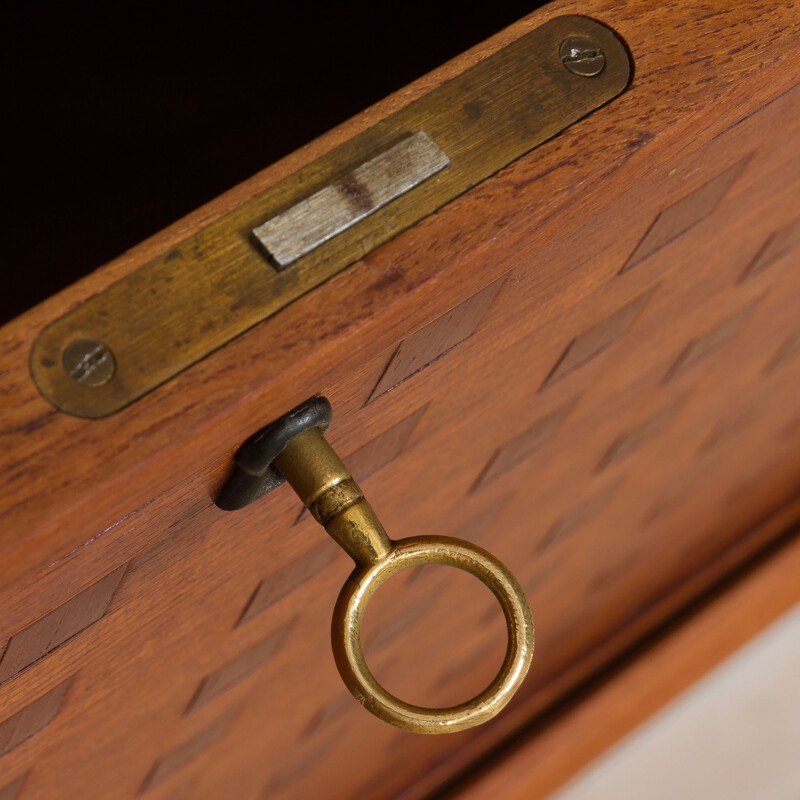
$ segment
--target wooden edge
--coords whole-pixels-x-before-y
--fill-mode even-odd
[[[53,449],[48,442],[58,441],[57,448],[73,448],[74,436],[81,438],[91,425],[93,439],[98,422],[76,419],[60,413],[39,393],[29,376],[29,350],[42,327],[140,267],[272,185],[478,63],[570,7],[567,0],[556,0],[545,10],[539,9],[410,83],[234,187],[0,327],[0,344],[8,360],[9,369],[5,372],[7,408],[14,412],[8,434],[27,438],[35,430],[37,446],[20,455],[20,448],[6,446],[5,454],[12,454],[15,469],[39,469],[37,477],[43,484],[51,483],[46,470],[31,466],[32,457]],[[102,492],[98,480],[105,481],[127,459],[117,458],[110,472],[93,476],[90,496],[72,488],[69,501],[44,511],[44,504],[38,503],[33,508],[36,522],[27,517],[28,504],[18,496],[8,498],[0,491],[0,516],[24,512],[25,522],[6,520],[0,528],[0,546],[7,564],[14,562],[15,575],[5,572],[0,582],[5,589],[30,568],[39,569],[53,554],[40,558],[27,548],[24,559],[18,557],[19,548],[26,547],[31,539],[42,534],[59,536],[66,530],[75,530],[77,524],[85,525],[86,511],[77,509],[89,502],[94,528],[107,531],[125,512],[117,508],[106,514],[100,510],[97,496],[113,497],[115,491]],[[167,412],[171,429],[169,447],[185,439],[188,429],[198,435],[198,428],[212,424],[210,417],[221,413],[221,406],[201,409],[199,403],[190,414]],[[147,439],[162,453],[162,426],[154,422],[152,406],[140,404],[125,415],[117,415],[110,425],[126,429],[122,436],[138,436],[136,419],[147,419]],[[225,446],[231,452],[234,440],[244,438],[236,430],[241,415],[254,416],[242,407],[239,394],[226,400],[229,415],[226,428],[233,432]],[[274,411],[257,396],[263,390],[254,385],[248,402],[262,409],[261,420],[285,411],[285,402],[277,397]],[[147,446],[137,451],[135,468],[158,472],[161,467],[150,464],[151,450]],[[143,496],[154,492],[151,486],[137,499],[129,495],[125,506],[140,506]],[[64,522],[63,516],[74,512],[82,522]],[[78,540],[58,546],[71,553]],[[281,368],[277,367],[267,378],[272,386]],[[396,287],[390,285],[386,295],[397,295]],[[136,485],[136,480],[127,478],[126,486]],[[240,348],[244,337],[239,336],[235,344]],[[149,431],[160,432],[152,440]],[[12,557],[6,548],[18,551]]]
[[[702,606],[710,594],[731,583],[732,576],[741,574],[763,554],[770,552],[785,538],[785,532],[800,521],[800,487],[796,487],[773,510],[755,523],[743,524],[739,535],[710,560],[694,571],[685,575],[647,604],[637,608],[629,620],[591,645],[566,669],[527,696],[517,696],[503,713],[492,724],[479,730],[486,738],[479,734],[464,744],[448,763],[434,763],[424,775],[396,799],[401,800],[441,797],[443,792],[468,785],[474,776],[499,763],[531,737],[543,730],[565,710],[589,695],[615,671],[630,663],[659,637],[661,632],[673,629],[676,620],[683,619]]]
[[[630,60],[624,44],[607,26],[586,18],[566,15],[550,19],[508,47],[353,138],[165,254],[47,325],[36,338],[30,357],[31,375],[40,392],[59,410],[81,417],[97,418],[116,413],[353,264],[368,258],[373,251],[420,223],[623,92],[630,77]],[[597,42],[605,55],[605,68],[591,82],[570,73],[558,59],[558,44],[577,32]],[[384,185],[391,174],[406,188],[386,192]]]
[[[0,326],[0,342],[5,331],[29,325],[38,329],[98,292],[138,269],[257,195],[345,142],[507,46],[558,14],[570,13],[568,0],[558,0],[546,9],[537,9],[369,106],[227,190],[113,258],[24,312]]]
[[[465,800],[534,800],[548,796],[620,740],[800,601],[800,528],[796,521],[778,541],[768,547],[759,557],[720,584],[697,603],[672,620],[633,653],[576,692],[564,703],[481,765],[460,776],[443,796]],[[800,509],[800,502],[791,505],[795,515]]]
[[[253,419],[271,419],[320,387],[319,365],[326,348],[373,340],[376,332],[398,322],[397,335],[421,326],[426,319],[424,299],[437,289],[436,279],[457,270],[461,262],[454,256],[446,261],[418,259],[405,273],[388,270],[397,249],[388,244],[371,265],[356,264],[347,272],[347,290],[360,300],[364,313],[344,324],[327,310],[326,302],[344,282],[322,285],[318,299],[302,298],[284,311],[282,320],[267,321],[228,345],[218,357],[208,358],[123,414],[90,423],[57,413],[30,382],[26,355],[40,322],[73,306],[196,228],[327,149],[512,41],[553,15],[573,10],[567,0],[557,0],[340,126],[117,260],[0,329],[11,367],[6,373],[8,420],[6,446],[6,489],[0,493],[5,570],[0,583],[9,590],[34,570],[47,569],[50,575],[67,560],[84,558],[82,547],[113,528],[132,507],[137,507],[166,487],[157,478],[168,474],[172,486],[197,470],[197,441],[204,440],[205,452],[230,454],[253,428]],[[697,123],[699,111],[712,105],[732,86],[737,95],[785,84],[794,73],[791,59],[797,58],[791,25],[780,29],[781,37],[755,56],[737,56],[736,69],[698,93],[687,107],[668,104],[647,137],[620,135],[597,141],[600,132],[595,130],[594,149],[583,150],[580,168],[559,169],[572,161],[558,161],[578,137],[586,144],[586,130],[575,129],[530,168],[536,172],[536,221],[546,220],[576,182],[596,181],[633,157],[654,139],[672,142],[679,131]],[[314,333],[274,349],[275,362],[271,371],[258,370],[244,393],[234,375],[234,365],[261,363],[265,346],[278,331],[292,331],[294,325]],[[93,468],[91,454],[101,452],[102,442],[133,441],[138,447],[116,452],[99,469]],[[222,475],[220,459],[201,476],[209,495],[215,492]],[[301,380],[314,373],[314,385],[287,384],[277,378],[288,363]],[[85,469],[65,476],[58,453],[69,450]],[[497,239],[491,238],[469,244],[469,257],[475,262]],[[382,268],[392,280],[373,280]],[[372,310],[381,302],[381,326]],[[525,228],[535,223],[532,216],[524,216]],[[202,401],[190,399],[202,389]],[[92,531],[89,540],[80,531]]]

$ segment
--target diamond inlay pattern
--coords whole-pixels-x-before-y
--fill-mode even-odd
[[[424,414],[426,405],[406,417],[354,451],[344,459],[346,464],[356,481],[362,481],[396,458],[402,451],[416,426]]]
[[[634,322],[656,288],[653,287],[571,341],[542,385],[541,390],[591,360],[623,336]]]
[[[680,402],[672,404],[644,421],[639,425],[619,435],[606,452],[598,464],[597,469],[599,471],[625,458],[662,430],[672,418],[676,412]]]
[[[7,680],[98,620],[103,616],[112,596],[120,581],[125,568],[121,567],[103,578],[56,609],[13,636],[10,640],[0,663],[0,683]]]
[[[601,489],[584,502],[574,506],[553,524],[536,547],[536,552],[542,552],[557,541],[562,539],[585,523],[602,510],[609,501],[619,486],[618,482]]]
[[[26,773],[0,788],[0,800],[17,800],[23,785],[27,777],[27,773]]]
[[[743,273],[740,280],[744,280],[761,272],[792,249],[800,244],[800,216],[788,225],[770,236],[751,263],[747,267]]]
[[[176,771],[197,758],[205,751],[222,739],[232,721],[233,713],[228,712],[209,726],[155,762],[140,789],[140,794],[145,792],[168,777]]]
[[[29,704],[15,714],[0,723],[0,756],[4,755],[48,726],[58,714],[65,696],[72,681],[71,677]]]
[[[269,660],[278,651],[285,640],[293,624],[293,619],[273,632],[260,642],[251,647],[229,662],[208,675],[203,679],[195,695],[186,710],[187,714],[196,710],[227,689],[244,679]]]
[[[725,318],[704,334],[692,340],[669,369],[664,379],[667,382],[681,375],[719,350],[733,338],[746,318],[750,313],[754,304],[750,304],[743,309]]]
[[[400,343],[390,358],[384,371],[370,394],[368,402],[389,390],[429,365],[470,336],[476,329],[498,292],[503,280],[496,281],[456,307],[408,337]]]
[[[488,462],[473,486],[471,491],[476,491],[530,456],[546,444],[555,434],[575,404],[574,399],[549,414],[539,419],[526,430],[497,449]]]
[[[239,622],[241,624],[256,616],[301,585],[328,566],[334,559],[337,549],[333,543],[323,539],[312,550],[297,558],[268,576],[260,582],[245,609]]]
[[[620,272],[626,272],[648,257],[686,232],[711,214],[739,176],[749,160],[747,157],[729,168],[688,195],[660,212]]]

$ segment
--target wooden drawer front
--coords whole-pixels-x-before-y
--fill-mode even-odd
[[[633,51],[638,73],[629,92],[119,415],[92,422],[57,415],[15,371],[8,482],[0,501],[7,557],[0,639],[8,642],[0,668],[0,782],[24,798],[269,798],[315,797],[423,797],[611,658],[772,534],[758,522],[796,496],[800,343],[798,249],[800,97],[800,38],[796,9],[720,3],[719,19],[680,19],[644,0],[629,0],[611,13],[591,1],[584,10],[616,26]],[[452,534],[483,544],[511,567],[529,594],[538,628],[533,670],[510,709],[487,726],[445,737],[417,737],[386,726],[361,710],[341,683],[329,651],[329,613],[350,565],[285,487],[239,512],[223,513],[212,502],[244,437],[317,391],[330,398],[335,412],[329,437],[361,483],[391,535]],[[436,568],[398,576],[367,630],[367,654],[375,673],[402,697],[439,705],[462,700],[492,677],[502,656],[504,631],[492,598],[452,571]],[[9,325],[7,341],[29,345],[54,303]],[[559,1],[503,34],[506,39],[567,8]],[[692,37],[704,61],[674,56]],[[36,472],[35,487],[18,477],[19,469]]]

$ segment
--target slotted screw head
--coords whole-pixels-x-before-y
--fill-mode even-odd
[[[599,75],[604,69],[606,62],[606,56],[598,42],[586,36],[569,36],[561,43],[559,51],[560,58],[563,64],[571,73],[583,77],[593,77]]]
[[[62,361],[64,370],[73,380],[82,385],[93,387],[99,387],[109,382],[115,373],[116,365],[112,351],[105,343],[94,339],[77,339],[70,343],[63,352]]]

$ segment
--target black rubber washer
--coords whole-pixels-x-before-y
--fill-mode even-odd
[[[324,433],[331,422],[332,408],[326,397],[314,396],[275,421],[261,429],[244,442],[237,453],[235,469],[216,499],[216,504],[221,510],[231,511],[243,508],[286,481],[284,477],[271,465],[288,442],[300,433],[315,427]]]

